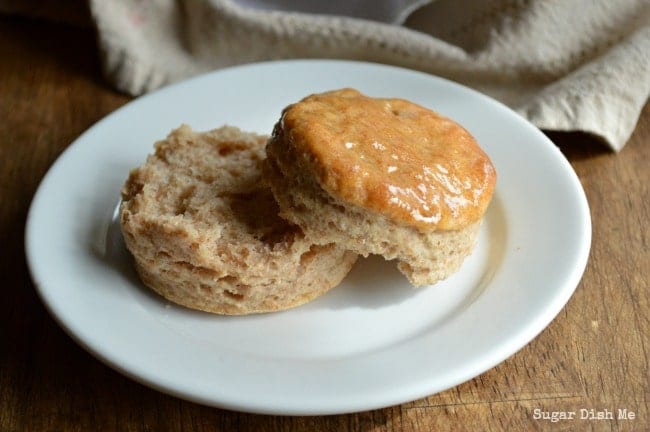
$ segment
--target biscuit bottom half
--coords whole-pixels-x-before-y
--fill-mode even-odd
[[[155,151],[142,166],[132,171],[123,189],[120,221],[126,245],[135,259],[136,268],[144,284],[170,301],[191,308],[215,313],[236,315],[277,311],[297,306],[315,298],[337,285],[349,271],[357,258],[355,254],[335,244],[312,244],[298,226],[289,223],[278,216],[279,209],[270,191],[261,180],[261,169],[267,137],[241,131],[232,127],[224,127],[203,133],[193,132],[187,125],[174,130],[165,140],[156,143]]]

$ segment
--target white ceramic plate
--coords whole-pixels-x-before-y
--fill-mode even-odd
[[[560,151],[537,129],[499,103],[459,85],[421,73],[374,64],[333,61],[288,61],[249,65],[220,71],[174,85],[128,104],[92,127],[67,149],[49,171],[34,198],[27,223],[26,242],[27,257],[37,289],[50,312],[77,342],[110,366],[151,387],[199,403],[252,412],[286,414],[331,414],[373,409],[417,399],[462,383],[503,361],[535,337],[559,312],[578,284],[587,261],[591,232],[588,205],[579,181]],[[436,286],[412,289],[391,263],[374,258],[359,262],[341,285],[319,299],[291,311],[257,316],[225,317],[192,311],[170,304],[145,289],[138,280],[124,246],[115,213],[121,187],[130,169],[142,163],[155,141],[183,122],[203,131],[225,123],[268,134],[284,106],[311,93],[350,86],[375,97],[404,97],[456,119],[473,133],[494,162],[498,175],[496,192],[481,229],[478,247],[454,276]]]

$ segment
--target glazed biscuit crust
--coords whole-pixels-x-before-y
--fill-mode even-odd
[[[273,141],[282,141],[287,151],[295,153],[299,163],[315,177],[319,184],[328,194],[349,204],[385,215],[397,223],[413,226],[422,231],[457,230],[477,221],[482,217],[491,199],[496,179],[495,172],[490,160],[467,131],[451,120],[411,102],[401,99],[381,99],[368,97],[351,88],[310,96],[286,108],[274,132]]]

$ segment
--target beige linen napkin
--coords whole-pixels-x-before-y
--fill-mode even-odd
[[[629,138],[650,92],[650,0],[567,0],[563,1],[467,0],[365,0],[330,2],[287,0],[90,0],[90,6],[99,36],[106,74],[119,89],[134,95],[142,94],[172,82],[206,71],[238,64],[282,58],[339,58],[379,62],[416,69],[451,79],[477,89],[506,103],[540,128],[561,131],[584,131],[600,137],[614,150],[619,151]]]

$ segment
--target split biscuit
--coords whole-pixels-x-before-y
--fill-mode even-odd
[[[343,89],[310,96],[285,108],[266,147],[267,159],[264,168],[264,175],[280,207],[282,217],[299,226],[314,243],[323,244],[335,243],[360,255],[378,254],[398,261],[398,269],[416,286],[434,283],[457,271],[475,244],[482,218],[492,197],[497,177],[492,163],[468,131],[450,119],[403,99],[379,99],[368,97],[352,89]]]
[[[123,189],[120,219],[126,245],[134,257],[137,270],[144,284],[171,301],[187,307],[215,313],[236,315],[276,311],[300,305],[324,293],[339,283],[348,272],[356,259],[356,254],[330,242],[316,245],[308,241],[300,228],[278,217],[279,209],[269,189],[262,185],[261,173],[266,137],[244,132],[228,126],[202,133],[193,132],[189,126],[181,126],[155,145],[155,151],[142,166],[132,171]]]

